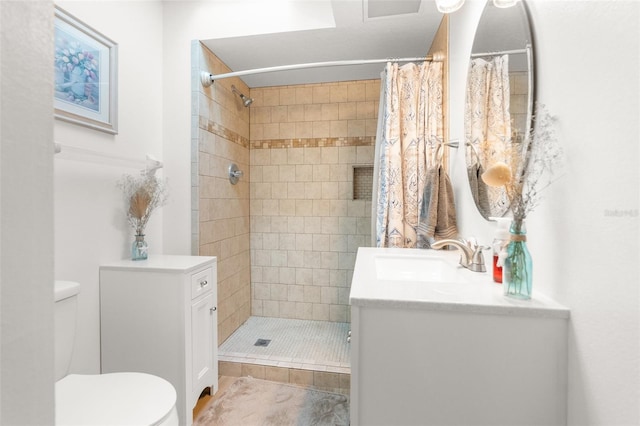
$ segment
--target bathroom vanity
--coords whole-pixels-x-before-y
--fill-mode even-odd
[[[103,373],[130,371],[150,373],[162,377],[172,383],[177,393],[177,406],[180,425],[192,425],[192,410],[203,390],[209,387],[213,395],[218,389],[217,330],[217,262],[216,257],[154,255],[143,261],[124,260],[102,265],[100,269],[101,369]]]
[[[459,254],[455,251],[360,248],[357,255],[350,297],[352,313],[351,357],[351,425],[416,425],[531,424],[566,425],[567,365],[567,324],[570,310],[534,291],[534,298],[528,302],[503,297],[501,285],[493,283],[490,273],[473,272],[458,266]]]

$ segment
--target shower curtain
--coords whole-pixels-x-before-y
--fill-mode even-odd
[[[399,67],[397,63],[388,63],[382,77],[379,117],[375,151],[374,174],[372,237],[374,245],[378,247],[415,247],[418,239],[416,232],[428,171],[438,165],[437,148],[443,141],[443,104],[442,63],[426,61],[421,64],[409,63]]]
[[[470,177],[472,185],[477,184],[478,188],[473,194],[478,206],[495,216],[502,216],[509,210],[509,201],[504,188],[487,187],[479,178],[479,174],[499,160],[510,165],[510,146],[512,142],[510,112],[510,93],[508,55],[494,56],[488,60],[480,58],[472,60],[469,67],[465,107],[465,136],[468,173]]]

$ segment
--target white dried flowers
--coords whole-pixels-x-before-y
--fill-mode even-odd
[[[128,223],[134,228],[136,235],[144,235],[144,230],[151,215],[155,209],[164,205],[168,200],[168,191],[166,181],[160,180],[152,174],[143,173],[136,177],[126,174],[122,178],[117,185],[122,189],[125,201],[128,205],[127,214]]]
[[[509,200],[516,230],[520,229],[525,218],[539,203],[541,199],[541,192],[557,179],[556,173],[563,161],[563,154],[555,134],[554,125],[554,118],[550,116],[543,104],[536,104],[536,114],[533,121],[533,127],[529,135],[521,146],[517,144],[512,145],[510,168],[503,163],[499,163],[487,169],[482,178],[487,185],[494,186],[504,186]],[[505,173],[505,165],[511,171]]]

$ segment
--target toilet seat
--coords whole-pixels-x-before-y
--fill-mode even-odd
[[[86,375],[70,374],[55,383],[55,391],[56,425],[106,425],[162,425],[172,423],[173,416],[177,425],[176,391],[169,382],[159,377],[143,373],[108,373],[110,374]]]

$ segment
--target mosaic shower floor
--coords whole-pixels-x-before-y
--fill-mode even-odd
[[[261,317],[251,317],[219,347],[219,360],[237,363],[254,364],[339,373],[350,373],[350,345],[347,341],[350,324],[346,323]]]

